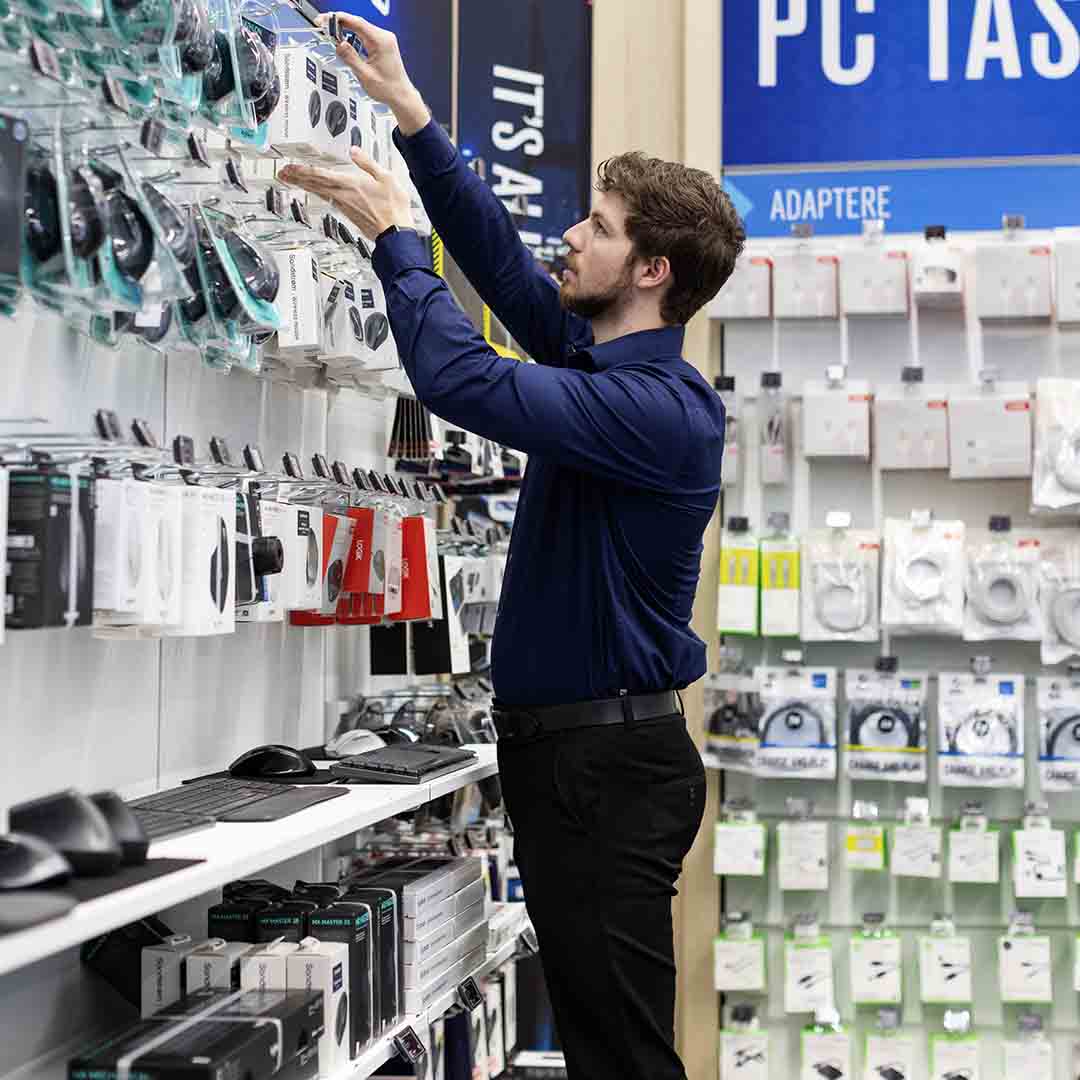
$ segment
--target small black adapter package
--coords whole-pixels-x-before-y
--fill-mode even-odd
[[[209,938],[219,938],[229,941],[256,942],[257,918],[260,912],[270,907],[270,902],[262,900],[246,900],[226,899],[222,903],[209,907],[207,915],[207,933]]]
[[[344,897],[344,901],[360,901],[370,905],[372,913],[373,941],[375,960],[374,983],[378,986],[375,995],[376,1021],[375,1025],[376,1033],[381,1033],[395,1024],[400,1014],[399,983],[397,898],[395,892],[389,888],[351,886]]]
[[[355,1057],[375,1036],[374,936],[371,905],[357,900],[349,901],[337,901],[310,914],[308,922],[310,936],[327,943],[345,942],[349,947],[351,1045],[351,1056]]]
[[[8,629],[24,629],[89,625],[92,619],[93,599],[92,586],[94,558],[94,483],[88,475],[75,477],[74,496],[71,474],[54,468],[14,469],[10,471],[7,536],[6,625]]]
[[[142,949],[147,946],[158,945],[173,935],[173,930],[156,917],[151,916],[107,933],[82,945],[81,957],[84,964],[100,976],[137,1010],[141,1010],[142,1000],[141,969]]]
[[[268,943],[282,938],[286,941],[298,943],[308,935],[308,916],[320,906],[314,901],[291,899],[279,904],[275,904],[259,912],[256,917],[255,943]]]

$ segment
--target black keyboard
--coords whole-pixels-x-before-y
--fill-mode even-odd
[[[134,806],[133,812],[150,842],[161,840],[212,826],[216,823],[212,817],[186,814],[168,811],[160,811]]]
[[[299,787],[246,779],[214,778],[198,781],[136,800],[129,804],[136,814],[145,811],[209,818],[218,821],[271,821],[281,819],[308,807],[347,794],[347,788],[319,786]]]
[[[331,774],[352,781],[403,784],[418,784],[458,770],[477,759],[475,752],[453,747],[421,744],[393,745],[340,759],[331,766]]]

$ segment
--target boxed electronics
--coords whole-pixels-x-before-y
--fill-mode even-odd
[[[836,318],[838,314],[838,260],[835,254],[817,254],[810,250],[801,250],[791,253],[773,255],[773,313],[775,318]]]
[[[263,499],[257,499],[259,518],[259,536],[267,540],[275,540],[281,542],[282,568],[280,572],[256,575],[256,594],[252,603],[239,606],[237,612],[237,620],[244,622],[280,622],[284,619],[285,606],[283,602],[286,587],[285,550],[286,538],[295,526],[293,508],[284,503]]]
[[[321,1075],[328,1076],[346,1065],[351,1057],[352,1044],[349,1017],[349,961],[350,949],[348,944],[341,942],[325,942],[309,937],[300,942],[300,949],[286,958],[288,990],[318,991],[322,993],[324,1030],[319,1042],[319,1069]]]
[[[306,610],[321,606],[323,513],[319,506],[292,505],[288,508],[292,517],[287,517],[280,534],[284,549],[284,564],[281,601],[285,610]]]
[[[376,1034],[386,1031],[396,1022],[401,1006],[399,991],[399,932],[397,898],[392,889],[375,886],[350,885],[342,902],[361,902],[369,905],[372,912],[373,966],[373,1006]]]
[[[299,947],[297,942],[275,941],[254,949],[241,959],[241,987],[246,990],[276,990],[283,991],[288,988],[287,973],[287,961],[289,956],[297,951]]]
[[[982,320],[1016,320],[1049,319],[1051,314],[1051,251],[1048,246],[1025,241],[1022,228],[1007,228],[1004,241],[976,244],[975,258],[977,314]]]
[[[186,957],[186,983],[189,994],[197,989],[214,990],[237,990],[240,985],[240,967],[242,958],[255,948],[251,943],[212,938],[200,945]]]
[[[951,392],[948,401],[950,479],[978,479],[1024,477],[1032,474],[1032,411],[1029,386],[1023,382],[996,382],[987,375],[981,387]]]
[[[501,980],[497,974],[483,981],[482,987],[485,997],[486,1030],[488,1047],[488,1075],[494,1080],[502,1076],[506,1069],[507,1059],[503,1013]]]
[[[353,522],[351,545],[343,580],[343,591],[347,593],[358,593],[384,595],[387,572],[387,543],[389,516],[385,510],[368,507],[352,507],[346,512]]]
[[[437,952],[413,964],[402,962],[402,982],[406,991],[424,989],[438,980],[444,973],[464,956],[473,952],[482,946],[486,952],[488,940],[488,927],[486,922],[482,921],[459,937],[453,939]]]
[[[849,316],[906,316],[908,312],[908,261],[906,252],[899,250],[889,250],[879,244],[869,243],[865,248],[846,252],[839,263],[840,293],[843,310]]]
[[[466,560],[460,556],[439,556],[442,599],[445,617],[432,623],[415,622],[412,629],[415,669],[415,674],[467,674],[471,669],[468,636],[461,619],[464,606],[464,567]]]
[[[349,1006],[351,1033],[351,1052],[354,1057],[374,1036],[373,968],[374,952],[371,906],[359,901],[338,901],[309,915],[309,928],[312,936],[325,943],[342,942],[349,948]]]
[[[320,74],[320,84],[323,108],[320,131],[322,156],[329,162],[348,162],[351,143],[349,117],[349,107],[353,82],[342,67],[336,67],[333,62],[323,60]]]
[[[482,865],[479,857],[430,857],[413,859],[407,857],[382,865],[376,864],[357,876],[361,883],[393,888],[399,893],[401,917],[416,920],[433,907],[438,906],[482,878]]]
[[[141,982],[142,990],[141,1013],[144,1018],[149,1017],[180,1000],[187,991],[187,979],[186,958],[199,947],[188,935],[171,935],[159,943],[145,946],[141,952]]]
[[[407,988],[403,995],[403,1005],[405,1013],[419,1013],[432,1006],[434,1002],[453,990],[483,963],[487,955],[485,927],[483,944],[465,955],[434,981],[421,988]]]
[[[772,260],[764,256],[754,256],[744,253],[736,262],[735,269],[723,288],[709,304],[707,310],[710,318],[726,320],[747,319],[768,319],[772,313]]]
[[[0,467],[0,568],[3,568],[6,589],[7,561],[7,530],[9,485],[8,470]],[[7,602],[0,604],[0,645],[4,640]]]
[[[963,305],[963,267],[964,255],[962,251],[949,245],[947,241],[947,232],[944,226],[929,226],[925,231],[925,243],[913,252],[912,279],[912,298],[918,305],[932,309],[959,310]]]
[[[847,379],[844,369],[838,366],[829,369],[827,381],[808,380],[804,385],[803,430],[803,449],[805,457],[846,457],[868,460],[870,456],[870,408],[871,396],[869,383]]]
[[[271,147],[285,156],[300,155],[321,158],[331,150],[333,142],[324,122],[328,104],[338,96],[322,89],[323,63],[305,46],[280,46],[274,50],[275,65],[281,86],[280,102],[268,119],[268,140]]]
[[[313,901],[292,897],[283,901],[273,903],[256,914],[254,939],[256,943],[272,943],[279,940],[298,944],[307,934],[308,920],[310,913],[318,908],[318,904]]]
[[[374,133],[371,115],[375,105],[372,99],[368,98],[362,86],[354,80],[349,86],[349,137],[350,149],[358,149],[371,156],[371,148],[374,138]]]
[[[876,389],[874,403],[874,442],[876,459],[882,469],[943,469],[949,466],[949,442],[948,391],[945,386],[924,384],[922,367],[904,368],[902,385],[882,385]]]
[[[231,633],[235,630],[236,575],[235,571],[236,521],[235,495],[232,491],[195,485],[181,487],[183,552],[182,567],[183,592],[180,623],[165,632],[186,636],[198,636]]]
[[[401,943],[401,961],[403,965],[419,965],[477,926],[484,920],[485,907],[482,900],[460,914],[453,917],[422,938],[414,940],[403,939]]]
[[[393,113],[384,105],[376,104],[373,110],[373,115],[377,154],[373,155],[383,168],[391,169],[393,155],[397,152],[393,140],[393,135],[396,125],[396,120]]]
[[[404,916],[402,920],[402,937],[404,941],[418,942],[423,940],[447,924],[472,909],[478,903],[483,903],[486,893],[484,880],[477,880],[455,893],[440,905],[426,905],[423,913],[415,917]]]
[[[74,507],[72,473],[45,468],[39,470],[11,469],[8,474],[9,488],[7,532],[7,561],[5,611],[8,629],[22,629],[87,625],[91,622],[93,605],[94,529],[94,482],[90,477],[74,474]]]
[[[358,276],[356,280],[357,305],[355,309],[362,324],[362,339],[367,348],[361,357],[361,368],[366,371],[396,370],[400,365],[396,343],[391,332],[386,298],[382,283],[372,274]],[[354,315],[350,311],[349,320],[354,323]]]
[[[1056,300],[1055,307],[1057,321],[1061,324],[1071,324],[1080,323],[1080,231],[1073,229],[1058,229],[1055,234],[1056,278]]]
[[[289,353],[317,352],[322,344],[323,307],[320,289],[318,262],[312,248],[286,248],[274,250],[273,254],[278,270],[280,284],[274,305],[282,322],[275,338],[267,343],[270,351]]]

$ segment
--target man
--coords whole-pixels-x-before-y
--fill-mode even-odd
[[[387,294],[391,328],[416,395],[435,413],[463,428],[529,454],[492,648],[501,781],[515,835],[516,854],[571,1080],[677,1080],[686,1076],[674,1048],[675,973],[671,912],[674,883],[699,827],[705,798],[704,772],[674,693],[705,673],[705,646],[689,629],[704,533],[717,501],[725,419],[719,397],[681,356],[685,324],[725,283],[744,241],[742,226],[728,199],[708,174],[631,153],[601,165],[594,212],[566,233],[568,269],[558,289],[523,247],[507,210],[457,154],[408,79],[394,36],[358,18],[339,14],[338,22],[358,36],[365,56],[343,43],[338,50],[373,98],[391,107],[399,126],[395,138],[435,227],[464,273],[537,365],[501,358],[485,343],[428,265],[425,249],[413,230],[408,198],[387,172],[355,150],[353,175],[291,165],[280,177],[329,199],[376,243],[372,262]]]

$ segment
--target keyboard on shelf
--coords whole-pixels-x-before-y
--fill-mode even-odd
[[[215,822],[213,817],[166,811],[160,811],[136,806],[132,808],[135,815],[148,839],[152,842],[166,839],[213,826]]]
[[[393,745],[340,759],[331,766],[331,774],[350,781],[402,784],[419,784],[458,770],[478,759],[475,752],[454,747],[422,744]]]

